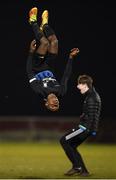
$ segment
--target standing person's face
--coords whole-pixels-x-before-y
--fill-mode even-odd
[[[88,84],[78,84],[77,87],[80,91],[81,94],[85,94],[88,90],[89,89],[87,85]]]

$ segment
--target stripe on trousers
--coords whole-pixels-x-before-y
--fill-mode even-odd
[[[66,139],[67,140],[68,140],[76,136],[84,131],[84,130],[80,128],[80,129],[77,130],[73,132],[65,137]]]

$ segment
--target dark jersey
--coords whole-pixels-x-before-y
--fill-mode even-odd
[[[95,88],[91,88],[93,89],[88,90],[85,95],[86,96],[84,101],[83,108],[83,112],[80,118],[80,124],[84,126],[88,129],[92,131],[97,131],[98,127],[99,120],[100,116],[101,106],[101,100],[99,95],[96,91]]]
[[[33,90],[37,93],[38,93],[45,98],[46,98],[48,94],[53,93],[57,95],[58,96],[63,96],[65,93],[67,89],[67,83],[71,73],[72,69],[72,59],[68,59],[64,73],[60,83],[57,80],[51,68],[48,64],[47,61],[49,60],[50,62],[50,57],[52,56],[45,56],[45,58],[43,59],[38,55],[37,54],[29,53],[29,55],[27,61],[27,71],[30,84]],[[53,54],[52,57],[53,59]]]

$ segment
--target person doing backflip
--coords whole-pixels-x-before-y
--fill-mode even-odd
[[[62,78],[60,83],[58,82],[53,70],[50,65],[51,62],[55,60],[58,54],[58,40],[53,30],[48,24],[48,16],[49,18],[48,10],[44,10],[42,14],[42,21],[40,26],[38,25],[37,20],[38,10],[36,6],[29,11],[29,22],[33,30],[35,37],[35,39],[31,42],[27,61],[27,65],[26,67],[30,85],[33,90],[38,94],[43,97],[44,102],[45,100],[45,105],[49,110],[53,111],[57,111],[59,108],[59,96],[63,96],[66,92],[67,88],[67,83],[71,74],[72,68],[72,61],[75,56],[79,53],[79,49],[78,48],[74,48],[70,51],[65,70]]]

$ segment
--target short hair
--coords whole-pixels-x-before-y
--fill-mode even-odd
[[[93,81],[92,77],[89,76],[89,75],[83,74],[85,75],[80,75],[78,78],[78,84],[88,84],[86,85],[90,88],[92,88]]]

